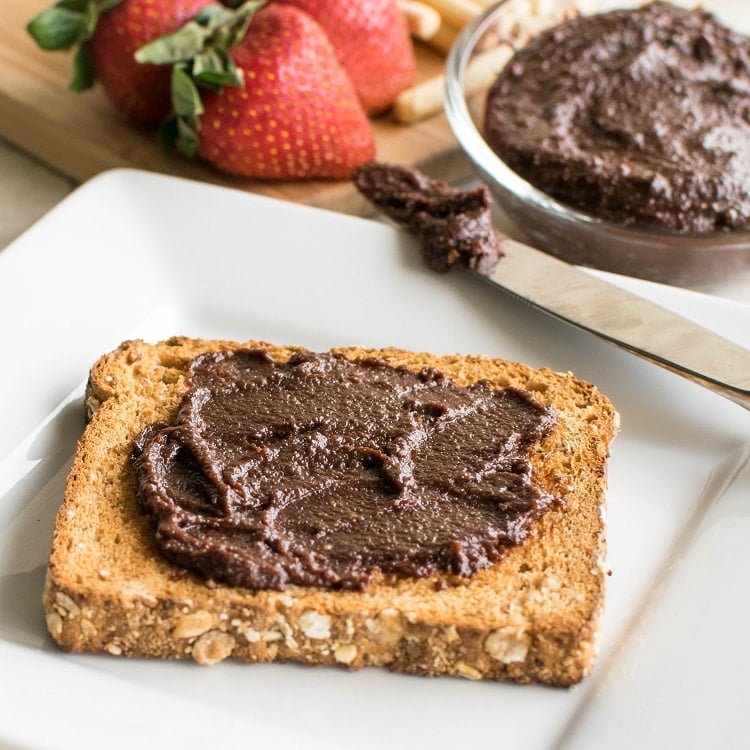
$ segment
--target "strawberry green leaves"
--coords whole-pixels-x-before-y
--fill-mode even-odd
[[[264,0],[248,0],[234,10],[218,5],[209,5],[182,27],[172,33],[156,39],[135,52],[136,62],[172,66],[171,92],[173,113],[161,129],[165,144],[191,157],[196,154],[199,142],[198,133],[203,108],[198,86],[217,91],[224,86],[242,87],[243,83],[242,71],[234,63],[229,50],[244,38],[253,15],[264,4]]]
[[[199,145],[199,138],[200,118],[204,111],[199,92],[189,75],[179,66],[175,65],[172,70],[171,89],[173,114],[161,125],[161,135],[163,144],[167,150],[177,150],[184,155],[191,158],[197,154]]]
[[[90,17],[79,12],[70,10],[64,7],[54,6],[43,11],[28,24],[27,29],[40,47],[46,50],[68,49],[78,42],[90,35],[89,29],[91,25]]]
[[[75,91],[82,91],[89,88],[96,82],[117,110],[131,121],[150,126],[162,122],[171,110],[170,91],[170,71],[166,66],[142,65],[134,60],[134,53],[149,42],[179,28],[215,0],[59,0],[54,5],[39,13],[27,24],[28,32],[43,50],[74,50],[72,75],[68,86]]]
[[[60,0],[55,5],[42,11],[28,23],[27,30],[42,50],[66,50],[77,47],[73,63],[73,70],[69,87],[77,92],[92,87],[94,80],[94,73],[88,43],[95,31],[100,15],[123,1],[121,0]]]
[[[243,39],[254,12],[263,5],[263,0],[251,0],[242,5],[236,12],[222,6],[214,5],[207,6],[190,21],[176,31],[154,40],[134,53],[136,61],[142,63],[180,65],[199,84],[218,90],[223,85],[242,85],[242,77],[229,54],[229,49]]]

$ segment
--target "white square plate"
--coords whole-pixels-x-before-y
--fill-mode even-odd
[[[412,239],[384,224],[139,171],[115,170],[85,184],[0,255],[0,315],[3,349],[0,375],[0,743],[33,747],[128,746],[140,741],[187,746],[274,743],[273,747],[497,747],[663,747],[665,739],[687,741],[724,729],[726,746],[740,746],[750,734],[746,673],[750,668],[750,646],[741,625],[750,615],[744,584],[732,572],[750,568],[750,475],[747,470],[750,412],[557,322],[463,274],[436,275],[422,267]],[[594,675],[574,690],[402,676],[371,668],[353,674],[340,669],[222,663],[207,670],[196,665],[61,654],[46,635],[40,597],[54,517],[83,417],[80,399],[90,364],[126,338],[158,339],[174,334],[274,341],[317,349],[349,344],[500,356],[569,371],[596,383],[618,406],[623,425],[611,459],[608,525],[610,580],[601,653]],[[750,347],[750,306],[649,283],[610,278],[686,315]]]

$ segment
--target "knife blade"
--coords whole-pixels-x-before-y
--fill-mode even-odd
[[[642,358],[700,384],[750,410],[750,351],[667,309],[541,251],[509,238],[502,238],[500,244],[504,255],[490,274],[475,273],[477,277],[499,287],[536,308],[605,340]]]

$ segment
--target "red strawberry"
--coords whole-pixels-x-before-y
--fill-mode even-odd
[[[244,27],[228,33],[220,13],[210,22],[219,21],[212,34],[207,35],[208,48],[195,54],[196,44],[190,29],[149,45],[137,53],[140,60],[175,63],[173,99],[177,106],[174,133],[179,147],[197,153],[223,171],[251,177],[278,179],[322,178],[345,179],[354,167],[372,159],[375,153],[373,132],[351,83],[321,28],[305,13],[286,5],[269,5],[256,12],[245,32]],[[236,70],[212,71],[208,82],[202,73],[196,76],[196,68],[203,72],[205,61],[227,58],[222,46],[228,38],[234,43],[229,53]],[[216,83],[220,74],[229,79],[236,72],[245,85],[223,86],[216,90],[204,90],[200,96],[190,82],[190,74],[200,83]],[[254,6],[252,2],[242,5],[237,14]],[[193,53],[181,57],[180,49]]]
[[[415,74],[415,55],[406,20],[397,0],[331,0],[324,2],[317,0],[271,0],[277,2],[292,5],[308,13],[323,29],[336,51],[338,58],[354,85],[364,109],[370,113],[377,113],[387,108],[399,93],[413,82]]]
[[[146,43],[179,27],[208,4],[210,0],[59,0],[54,6],[41,12],[26,28],[43,49],[67,49],[77,47],[71,86],[74,90],[82,90],[90,87],[97,78],[107,96],[122,114],[138,122],[149,124],[161,122],[170,112],[170,75],[168,70],[158,66],[137,64],[133,56],[135,51]]]

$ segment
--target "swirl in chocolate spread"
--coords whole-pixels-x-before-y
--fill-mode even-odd
[[[727,28],[707,13],[658,2],[644,7],[577,18],[544,32],[515,54],[489,92],[484,131],[491,147],[512,168],[528,181],[562,202],[609,221],[687,233],[700,233],[750,227],[750,39]]]
[[[167,558],[210,579],[244,587],[281,589],[290,584],[359,589],[381,576],[422,577],[441,572],[465,577],[494,563],[508,546],[526,538],[531,522],[556,500],[532,483],[528,447],[553,429],[555,415],[515,389],[496,390],[483,381],[462,388],[433,368],[415,372],[374,359],[353,361],[336,354],[298,353],[287,362],[276,362],[262,349],[204,354],[191,364],[189,386],[173,425],[149,425],[137,439],[133,455],[141,504],[157,520],[157,545]]]

